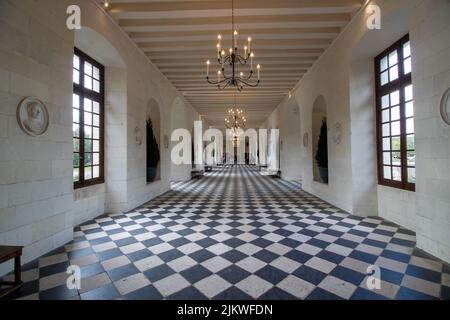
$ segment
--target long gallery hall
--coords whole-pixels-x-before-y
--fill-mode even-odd
[[[250,310],[256,317],[257,307],[288,311],[288,304],[279,300],[298,300],[299,310],[311,300],[450,300],[450,1],[443,0],[0,0],[0,302],[2,310],[24,309],[11,300],[153,300],[145,308],[170,314],[177,305],[161,300],[194,301],[184,307],[193,307],[196,300],[210,300],[195,310],[201,313],[221,299],[247,307],[241,300],[252,300]]]

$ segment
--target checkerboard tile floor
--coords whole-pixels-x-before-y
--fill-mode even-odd
[[[173,184],[172,190],[129,213],[101,216],[76,228],[74,241],[25,266],[23,276],[25,283],[21,289],[10,295],[9,299],[273,299],[450,299],[450,267],[416,249],[414,233],[380,218],[363,218],[352,216],[301,190],[300,184],[262,176],[255,167],[245,166],[219,167],[201,179]],[[78,265],[81,271],[81,289],[68,290],[66,283],[68,275],[66,271],[69,265]],[[381,269],[381,289],[369,290],[367,286],[367,268],[373,264]]]

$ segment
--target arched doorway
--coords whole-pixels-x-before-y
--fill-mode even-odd
[[[324,97],[320,94],[316,99],[313,105],[312,116],[312,155],[313,173],[314,181],[326,184],[328,184],[328,144],[327,133],[328,135],[327,126],[327,105]]]
[[[153,98],[149,100],[147,105],[146,114],[146,168],[147,184],[161,179],[161,160],[160,162],[161,154],[161,142],[161,120],[159,106],[158,102]]]

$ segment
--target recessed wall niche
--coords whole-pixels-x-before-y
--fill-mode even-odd
[[[146,169],[147,183],[151,183],[158,180],[161,180],[161,164],[160,157],[161,159],[160,126],[161,121],[160,114],[159,105],[157,101],[153,98],[149,100],[147,105],[146,116]]]
[[[328,184],[329,179],[328,164],[328,141],[327,118],[327,105],[325,99],[322,95],[319,95],[314,102],[312,112],[312,135],[311,139],[312,149],[312,168],[314,181],[321,183]]]

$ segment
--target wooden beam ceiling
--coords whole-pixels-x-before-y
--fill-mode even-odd
[[[217,34],[221,33],[223,47],[231,46],[231,0],[109,0],[110,6],[108,12],[162,72],[212,126],[222,126],[225,113],[233,103],[236,90],[229,88],[220,92],[215,86],[207,84],[205,78],[205,60],[212,60],[211,71],[217,70],[215,63]],[[235,0],[235,28],[239,31],[241,47],[248,36],[252,37],[252,49],[255,53],[255,63],[261,64],[261,85],[257,88],[246,88],[237,95],[239,105],[245,111],[249,124],[259,125],[274,109],[330,45],[363,4],[364,0]]]

